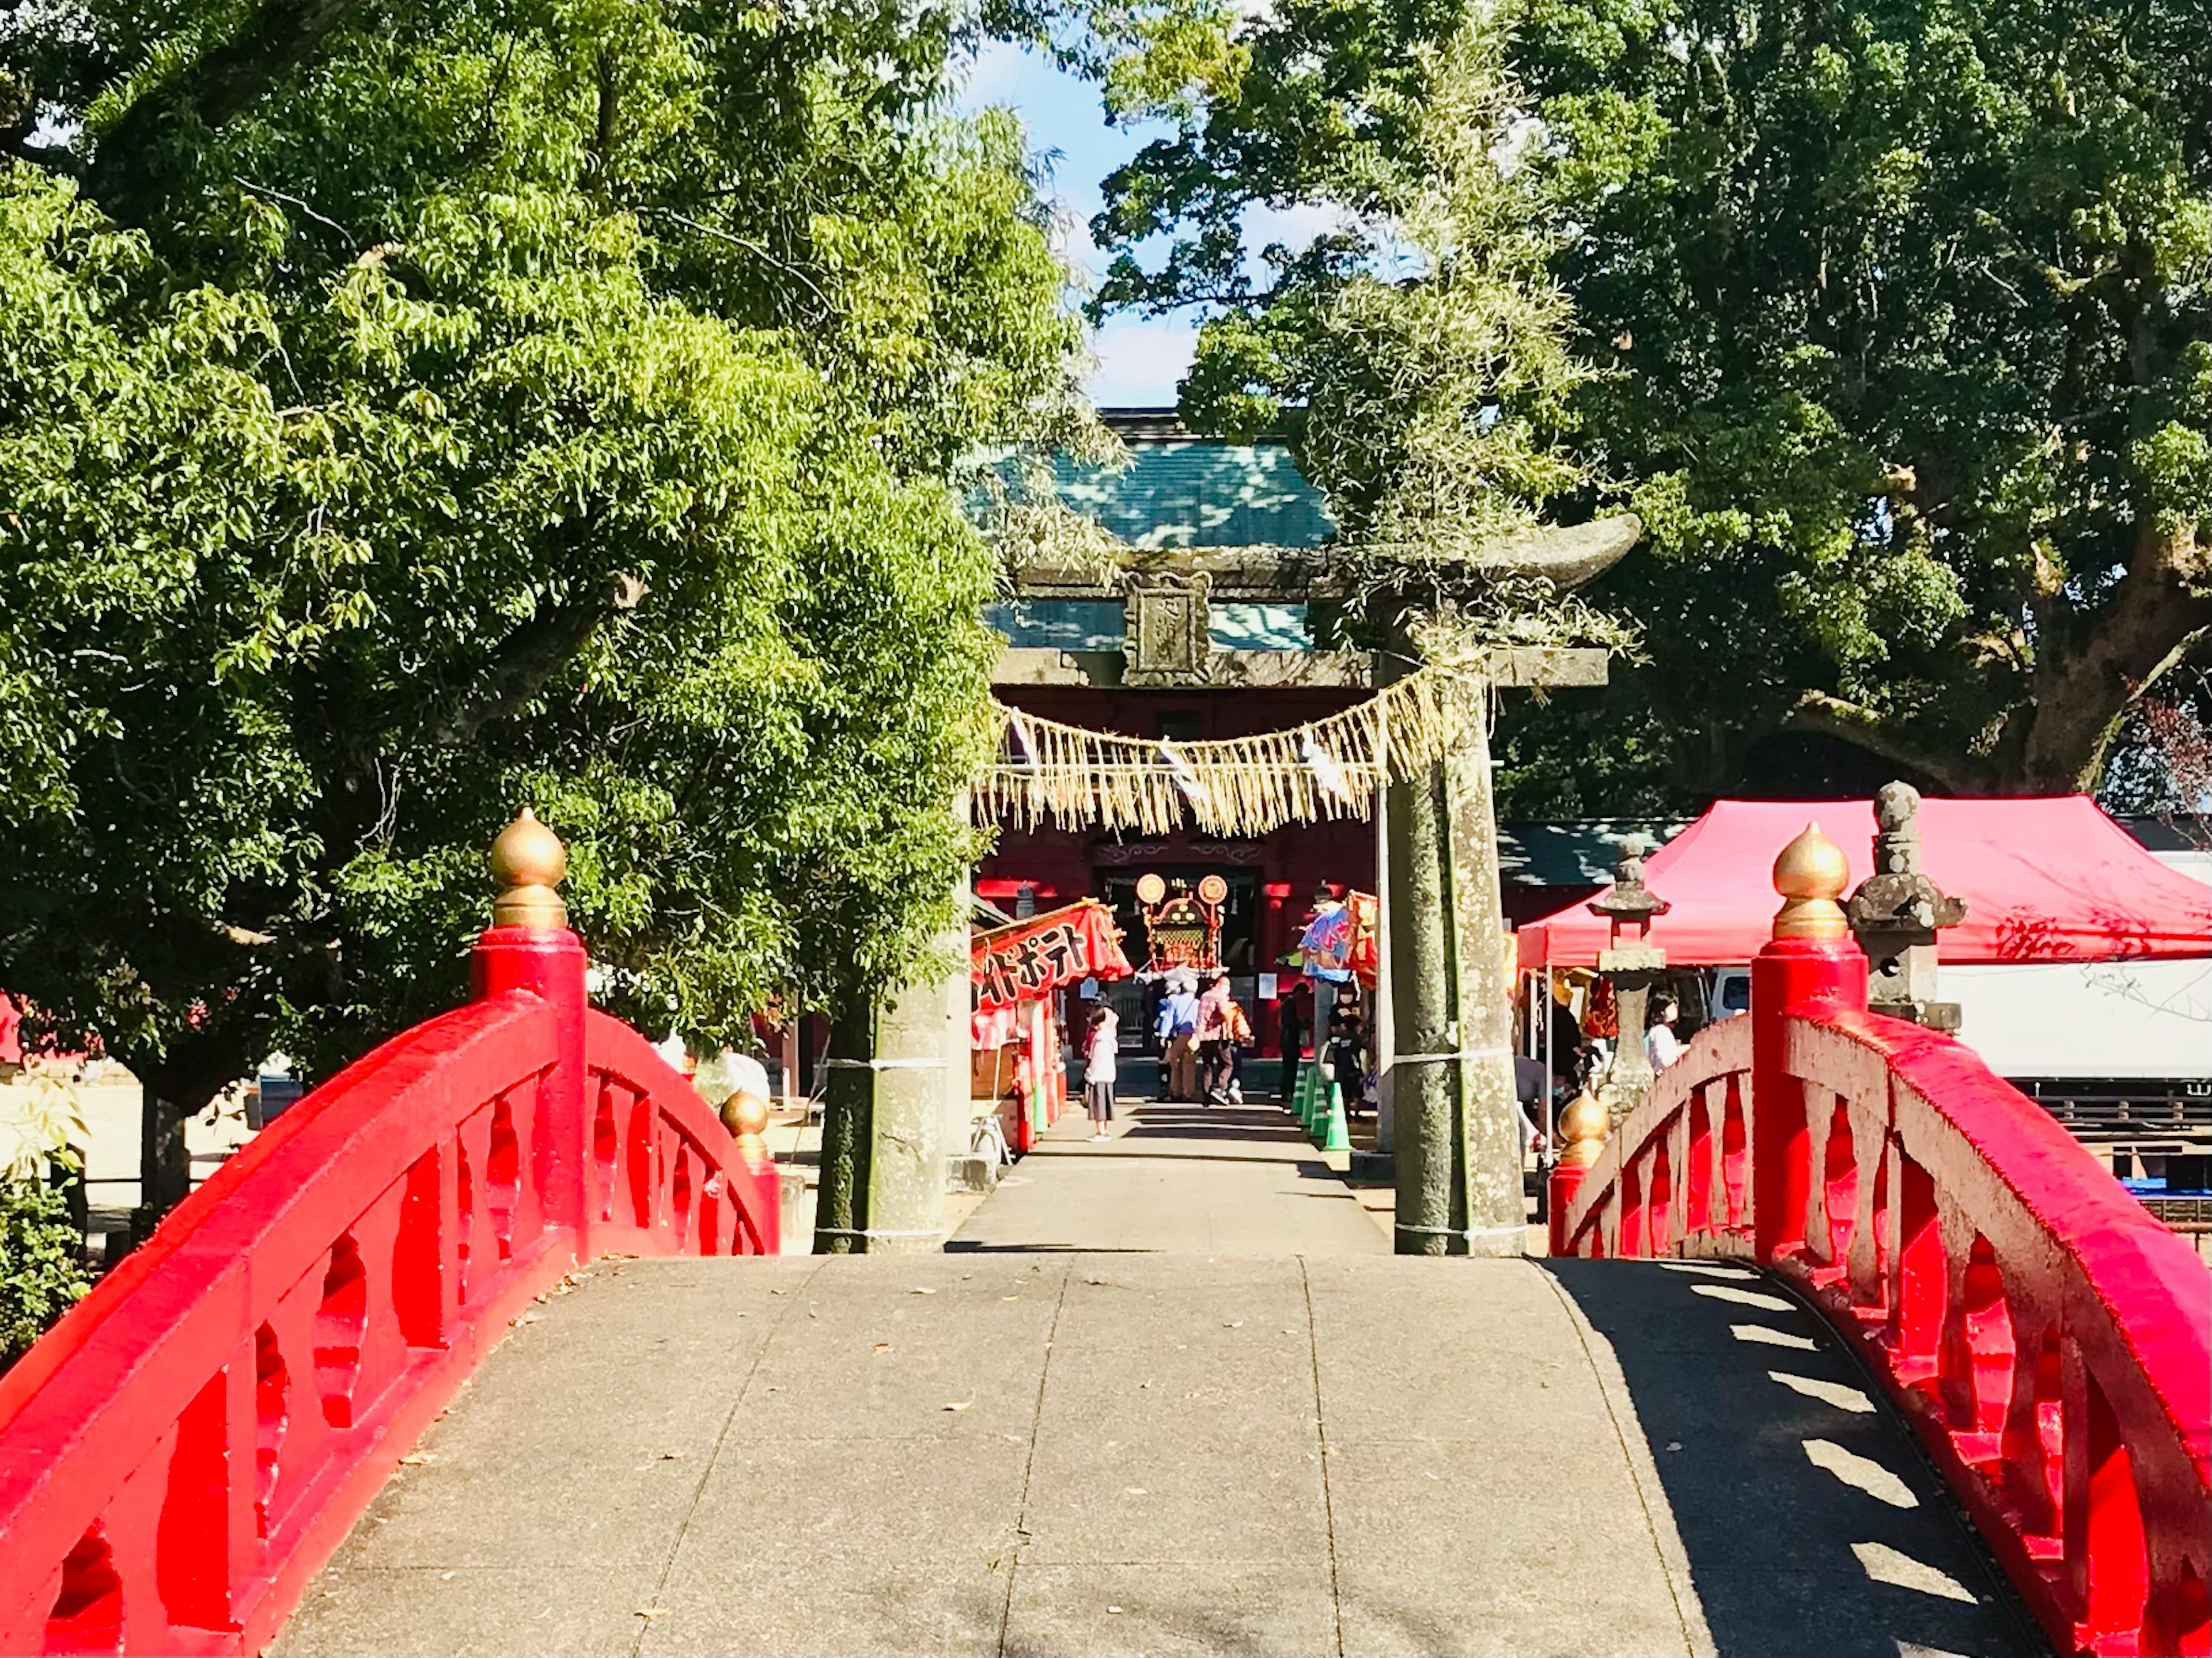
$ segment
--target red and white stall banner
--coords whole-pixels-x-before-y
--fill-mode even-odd
[[[1117,979],[1129,976],[1133,970],[1121,950],[1110,910],[1095,900],[1085,900],[1010,926],[974,935],[971,944],[971,974],[975,990],[975,1011],[983,1016],[1044,997],[1061,987],[1087,979]]]

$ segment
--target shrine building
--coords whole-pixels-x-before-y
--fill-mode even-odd
[[[1130,465],[1115,473],[1060,459],[1055,480],[1063,502],[1097,519],[1126,548],[1111,591],[1093,573],[1028,568],[1015,571],[1015,597],[989,618],[1007,641],[994,677],[994,694],[1006,706],[1061,724],[1182,744],[1285,731],[1362,702],[1372,690],[1368,656],[1316,649],[1309,612],[1333,527],[1320,493],[1299,474],[1284,443],[1235,444],[1190,436],[1169,410],[1107,410],[1101,416],[1130,450]],[[1375,891],[1377,851],[1373,822],[1351,817],[1282,827],[1256,838],[1218,838],[1184,826],[1168,835],[1003,823],[997,848],[975,871],[975,895],[1018,916],[1091,896],[1111,907],[1130,960],[1141,969],[1152,953],[1137,887],[1146,875],[1158,875],[1170,896],[1218,894],[1218,957],[1254,1023],[1262,1056],[1277,1053],[1276,974],[1297,944],[1318,886]],[[1104,987],[1122,1019],[1123,1050],[1132,1057],[1154,1053],[1150,1014],[1158,986],[1134,979]]]

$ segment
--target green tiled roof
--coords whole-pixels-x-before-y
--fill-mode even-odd
[[[1334,532],[1320,493],[1300,475],[1286,447],[1278,442],[1240,445],[1192,439],[1130,443],[1130,465],[1115,473],[1056,459],[1055,483],[1065,504],[1097,520],[1127,544],[1142,549],[1261,545],[1310,548],[1324,544]]]
[[[1126,627],[1122,600],[1030,599],[990,606],[985,620],[1013,646],[1073,651],[1121,650]],[[1304,604],[1231,602],[1209,606],[1210,642],[1222,649],[1311,650]]]

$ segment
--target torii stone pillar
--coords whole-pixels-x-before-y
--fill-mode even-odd
[[[957,958],[958,970],[907,986],[872,1011],[832,1026],[813,1253],[934,1254],[941,1250],[945,1237],[946,1157],[955,1147],[956,1124],[964,1130],[970,1092],[967,878],[963,875],[956,893],[956,924],[932,942],[938,952]]]
[[[1389,1059],[1396,1199],[1395,1246],[1398,1254],[1511,1255],[1525,1249],[1520,1118],[1513,1075],[1510,1007],[1487,738],[1489,683],[1469,686],[1466,737],[1440,763],[1388,786],[1386,845],[1392,1045]]]
[[[1458,738],[1438,764],[1389,785],[1385,850],[1393,1039],[1389,1061],[1396,1183],[1394,1248],[1401,1254],[1521,1255],[1526,1248],[1522,1129],[1513,1070],[1514,1037],[1488,738],[1492,697],[1510,684],[1603,683],[1606,664],[1601,652],[1498,652],[1483,674],[1470,673]],[[1585,525],[1545,531],[1498,544],[1480,562],[1492,572],[1540,575],[1563,591],[1588,580],[1622,557],[1642,533],[1639,520],[1626,515]],[[1391,677],[1403,677],[1411,651],[1401,647],[1388,659]]]

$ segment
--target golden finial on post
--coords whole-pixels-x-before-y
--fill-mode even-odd
[[[1585,1169],[1599,1159],[1610,1131],[1609,1113],[1586,1085],[1559,1114],[1555,1126],[1561,1149],[1559,1155],[1561,1163]]]
[[[1771,936],[1776,939],[1841,939],[1850,937],[1849,923],[1839,900],[1850,884],[1849,865],[1844,851],[1824,835],[1816,822],[1810,824],[1779,853],[1772,869],[1775,891],[1785,900],[1775,917]]]
[[[720,1108],[720,1118],[735,1139],[741,1156],[749,1166],[756,1167],[768,1159],[763,1134],[769,1117],[767,1102],[748,1090],[740,1089],[729,1095]]]
[[[495,841],[488,855],[491,873],[502,887],[493,904],[493,925],[549,931],[567,926],[566,905],[556,889],[568,871],[568,854],[561,840],[526,806]]]

